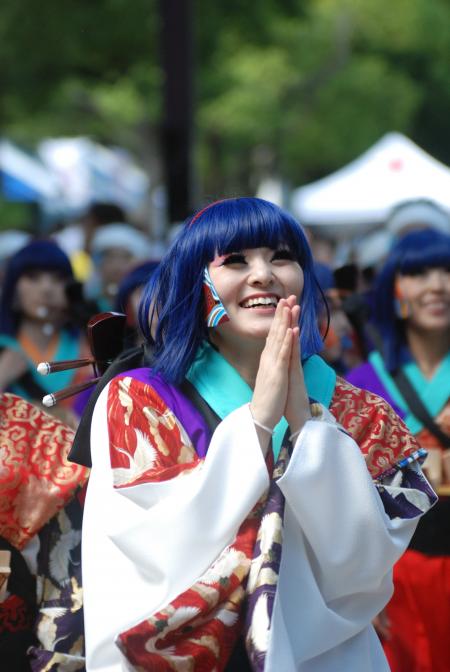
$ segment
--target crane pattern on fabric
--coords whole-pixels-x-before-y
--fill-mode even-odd
[[[275,467],[269,456],[267,467],[272,476],[270,489],[259,501],[241,525],[234,540],[195,583],[163,608],[118,636],[117,644],[133,667],[160,670],[182,670],[188,660],[193,670],[222,670],[243,628],[244,611],[247,650],[254,670],[262,670],[269,639],[270,623],[281,557],[284,499],[276,483],[288,465],[290,444],[285,443]],[[114,484],[117,489],[180,477],[202,467],[203,460],[199,458],[181,423],[150,385],[126,375],[113,379],[109,389],[108,404],[108,421],[110,440],[110,457]],[[330,410],[337,420],[356,441],[365,457],[369,471],[375,481],[396,468],[397,464],[416,460],[420,455],[419,447],[389,406],[378,397],[338,380]]]

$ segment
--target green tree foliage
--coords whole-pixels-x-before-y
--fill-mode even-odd
[[[195,76],[196,121],[195,156],[203,195],[251,192],[262,174],[273,173],[296,185],[324,175],[351,160],[391,129],[403,132],[445,162],[450,163],[449,111],[450,107],[450,5],[447,0],[325,0],[275,0],[211,2],[192,0],[196,63]],[[3,135],[31,143],[46,135],[88,134],[104,142],[120,143],[139,153],[151,170],[156,170],[154,162],[161,119],[161,86],[163,79],[159,58],[159,3],[155,0],[63,0],[16,0],[0,6],[0,121]]]
[[[250,29],[248,20],[245,40],[241,24],[237,21],[216,35],[208,59],[204,59],[199,124],[201,131],[203,165],[216,164],[215,170],[205,172],[209,177],[220,176],[230,192],[243,180],[242,168],[249,174],[269,170],[296,184],[321,176],[354,158],[388,131],[397,130],[405,133],[446,161],[450,160],[449,124],[450,94],[449,66],[450,60],[450,7],[445,0],[400,0],[394,4],[386,0],[317,0],[290,4],[287,12],[282,5],[271,5],[271,15],[264,25],[264,41]],[[213,192],[220,186],[217,180],[210,188]],[[265,147],[265,151],[254,152],[257,145]]]
[[[160,72],[157,55],[158,20],[155,2],[144,0],[96,0],[92,2],[85,0],[44,0],[18,0],[11,3],[3,3],[0,9],[0,83],[2,94],[0,116],[3,132],[17,139],[30,142],[44,135],[77,134],[90,134],[104,141],[138,144],[134,131],[138,122],[157,123],[160,107]]]

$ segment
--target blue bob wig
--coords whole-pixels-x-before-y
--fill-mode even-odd
[[[261,247],[276,249],[282,245],[287,246],[301,266],[304,274],[304,285],[301,301],[300,333],[301,351],[304,359],[321,350],[323,345],[318,329],[316,314],[316,298],[320,290],[314,274],[313,260],[307,240],[300,226],[292,216],[272,203],[256,198],[243,197],[219,201],[208,206],[188,220],[146,287],[140,305],[140,327],[146,339],[154,345],[154,370],[161,372],[170,383],[180,383],[184,378],[202,341],[208,338],[208,330],[204,319],[203,270],[216,256],[236,251]]]
[[[407,347],[404,323],[397,315],[395,305],[395,280],[400,275],[418,275],[431,268],[441,268],[450,269],[450,235],[433,229],[423,229],[413,231],[401,238],[393,248],[377,278],[374,291],[374,321],[382,340],[384,361],[389,371],[394,372],[401,365],[411,357]]]
[[[13,309],[15,290],[18,280],[24,275],[35,270],[52,271],[58,273],[67,280],[73,279],[73,271],[69,258],[65,253],[55,242],[48,240],[34,240],[22,248],[10,258],[5,271],[0,302],[0,328],[1,332],[12,336],[16,333],[20,319],[20,312]]]

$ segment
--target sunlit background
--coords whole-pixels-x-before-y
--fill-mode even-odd
[[[279,0],[209,2],[196,0],[97,0],[93,2],[21,0],[2,4],[0,9],[1,171],[0,227],[45,231],[81,216],[91,200],[117,201],[156,242],[166,240],[170,226],[183,219],[205,201],[232,195],[262,195],[291,209],[306,224],[325,226],[323,234],[342,236],[379,225],[392,205],[401,198],[430,197],[450,208],[450,53],[450,4],[445,0]],[[317,212],[299,188],[336,172],[363,155],[363,161],[378,156],[378,166],[354,183],[338,184],[343,211],[334,219]],[[442,198],[431,174],[418,172],[416,148],[441,162]],[[340,206],[328,193],[319,195],[320,203],[337,212]],[[357,202],[371,203],[363,214],[351,212]],[[391,178],[403,184],[399,193],[389,186]]]

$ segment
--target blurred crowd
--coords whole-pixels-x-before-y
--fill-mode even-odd
[[[97,314],[113,311],[127,314],[123,338],[123,348],[139,343],[137,315],[141,289],[157,266],[149,236],[127,220],[126,212],[113,203],[93,203],[81,221],[54,231],[44,238],[32,236],[18,230],[5,230],[0,236],[0,390],[12,392],[40,406],[44,397],[62,389],[66,390],[94,378],[93,366],[70,368],[55,372],[50,376],[41,375],[37,370],[38,363],[74,361],[92,358],[87,329],[90,318]],[[84,394],[74,395],[60,401],[51,411],[72,427],[76,427],[89,391]]]

